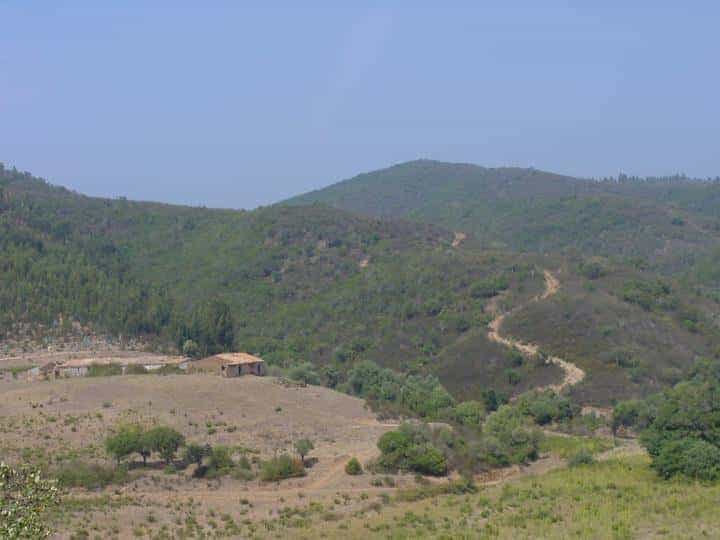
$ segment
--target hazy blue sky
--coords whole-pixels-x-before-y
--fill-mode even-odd
[[[720,175],[720,5],[716,2],[536,2],[241,2],[0,0],[0,160],[86,193],[217,206],[250,207],[271,202],[369,170],[420,157],[496,165],[529,166],[577,175],[688,173],[697,176]]]

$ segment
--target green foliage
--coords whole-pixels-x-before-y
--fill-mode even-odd
[[[373,362],[368,360],[357,363],[348,373],[348,385],[350,393],[363,397],[377,408],[409,412],[420,417],[431,419],[448,416],[456,402],[440,383],[437,378],[431,375],[421,376],[400,374],[389,369],[382,368]]]
[[[678,474],[700,479],[711,480],[717,479],[720,468],[720,381],[717,377],[718,372],[712,363],[701,362],[691,374],[692,378],[647,400],[645,406],[646,414],[640,406],[625,406],[618,411],[618,423],[628,417],[628,421],[635,421],[643,415],[649,419],[649,424],[641,434],[641,442],[646,448],[652,460],[652,467],[665,478]]]
[[[409,471],[436,476],[441,476],[447,473],[448,467],[446,458],[440,450],[434,446],[426,432],[408,424],[404,424],[397,430],[388,432],[382,435],[378,441],[378,447],[382,453],[377,463],[383,468],[389,470],[400,470]]]
[[[194,463],[201,466],[203,460],[209,453],[209,448],[206,446],[194,443],[190,443],[185,446],[183,455],[184,461],[189,464],[190,463]]]
[[[134,453],[144,451],[143,446],[143,441],[144,433],[140,425],[121,425],[112,436],[106,437],[105,444],[105,450],[119,462],[128,457]]]
[[[595,460],[592,454],[588,450],[582,449],[573,455],[572,455],[568,461],[568,465],[571,467],[575,467],[583,465],[587,465],[594,464]]]
[[[508,280],[503,276],[496,276],[494,277],[485,279],[472,285],[470,293],[473,298],[490,298],[496,296],[508,288],[509,284]]]
[[[481,402],[472,400],[462,402],[456,405],[453,410],[452,415],[453,420],[458,423],[465,426],[472,426],[479,427],[481,424],[487,413],[485,404]]]
[[[46,513],[58,504],[58,490],[54,483],[43,478],[38,471],[27,467],[15,469],[0,461],[0,538],[11,540],[25,538],[44,538],[50,536],[51,532],[47,518]]]
[[[228,474],[234,469],[235,463],[232,458],[232,451],[226,446],[219,445],[213,447],[209,453],[206,477],[213,478]]]
[[[345,470],[346,474],[354,476],[363,474],[363,469],[361,464],[356,457],[352,457],[345,465]]]
[[[151,450],[160,454],[168,465],[175,457],[177,451],[185,442],[184,436],[172,428],[165,426],[157,426],[147,431],[144,435],[144,439]]]
[[[314,449],[314,445],[311,439],[304,438],[297,440],[294,444],[295,451],[296,451],[300,457],[301,461],[305,462],[304,461],[306,456]]]
[[[529,392],[521,395],[517,400],[515,405],[522,413],[530,416],[538,425],[544,425],[553,422],[561,422],[566,421],[580,414],[580,407],[572,402],[569,398],[561,396],[550,390],[540,392]]]
[[[320,384],[320,378],[311,362],[303,362],[290,368],[288,372],[288,375],[290,379],[308,384],[316,385]]]
[[[658,279],[655,281],[649,281],[633,280],[625,283],[621,291],[621,296],[625,301],[636,304],[646,310],[650,310],[656,307],[662,307],[667,305],[666,298],[670,294],[671,290],[668,284]]]
[[[523,463],[537,459],[541,434],[531,426],[528,418],[518,406],[504,405],[488,416],[483,427],[483,436],[481,442],[482,459],[488,463],[495,466]]]
[[[196,342],[191,339],[186,339],[182,345],[182,349],[181,350],[183,355],[187,357],[194,358],[200,358],[201,354],[200,348]]]
[[[691,478],[713,481],[720,479],[720,448],[704,440],[688,438],[670,440],[660,445],[652,462],[652,467],[664,478],[669,478],[676,475],[681,475]]]
[[[300,477],[305,475],[305,468],[301,460],[294,458],[287,454],[282,454],[261,463],[261,471],[260,476],[262,480],[267,482],[272,481],[278,481],[284,479],[295,477]]]
[[[118,463],[134,453],[139,453],[145,462],[152,452],[158,452],[168,465],[174,458],[177,451],[184,443],[184,437],[174,429],[164,426],[156,426],[146,431],[142,426],[135,424],[126,424],[119,427],[114,434],[105,439],[105,450],[116,459]]]
[[[105,487],[109,485],[126,483],[130,478],[126,466],[114,467],[109,467],[94,463],[90,464],[78,461],[63,465],[53,474],[57,479],[60,486],[65,487],[80,487],[91,490]]]

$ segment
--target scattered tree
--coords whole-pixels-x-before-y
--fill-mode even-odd
[[[295,442],[294,447],[300,458],[304,466],[305,463],[305,457],[314,449],[314,445],[312,441],[306,437]]]

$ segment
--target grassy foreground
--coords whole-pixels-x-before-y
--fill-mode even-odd
[[[638,538],[717,538],[720,533],[720,515],[716,510],[720,495],[720,485],[705,485],[693,482],[660,480],[649,467],[649,460],[641,455],[574,468],[556,470],[541,476],[523,478],[503,485],[483,488],[474,495],[443,495],[409,503],[391,502],[378,511],[357,515],[349,521],[313,524],[309,529],[295,529],[289,536],[304,538],[471,538],[625,539]]]

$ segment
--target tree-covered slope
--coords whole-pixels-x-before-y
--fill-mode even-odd
[[[514,393],[537,385],[558,382],[558,368],[524,360],[486,337],[492,302],[504,311],[514,309],[503,324],[503,331],[578,364],[588,375],[574,390],[579,400],[606,403],[618,398],[645,394],[677,380],[696,357],[716,354],[720,341],[716,316],[720,299],[712,210],[696,192],[664,190],[633,183],[634,193],[606,195],[636,216],[641,208],[646,224],[638,229],[619,219],[608,229],[608,206],[594,195],[563,200],[565,190],[576,181],[563,177],[546,179],[558,193],[541,192],[534,173],[521,181],[535,185],[537,199],[567,220],[567,205],[594,228],[552,226],[538,217],[537,226],[556,235],[545,234],[548,248],[538,248],[539,236],[514,233],[515,242],[536,245],[535,251],[513,251],[476,233],[455,246],[451,230],[415,219],[380,219],[322,205],[278,205],[251,211],[218,210],[87,197],[51,185],[28,174],[3,170],[0,176],[0,244],[4,255],[0,265],[0,331],[11,336],[19,322],[48,325],[77,320],[113,334],[140,335],[158,344],[178,348],[191,338],[206,352],[230,347],[261,354],[272,364],[289,366],[311,361],[328,381],[342,375],[357,361],[367,359],[406,373],[435,374],[457,395],[470,398],[489,388]],[[492,181],[495,200],[507,192],[505,203],[515,207],[514,214],[497,212],[500,204],[491,205],[497,220],[528,228],[533,222],[531,213],[522,218],[520,194],[531,188],[508,190],[516,181],[509,177]],[[551,269],[561,281],[560,293],[540,302],[530,302],[543,288],[542,269]],[[626,242],[626,248],[613,244],[612,234]],[[654,205],[666,204],[661,213]]]
[[[720,200],[720,182],[695,181],[680,177],[643,179],[622,177],[600,181],[574,178],[533,169],[511,168],[487,168],[474,165],[419,160],[364,174],[289,200],[288,204],[307,204],[319,202],[338,208],[366,215],[414,220],[470,233],[487,244],[497,244],[519,250],[545,253],[577,251],[590,254],[634,256],[669,264],[688,250],[718,245],[717,229],[720,224],[719,206],[712,202]]]
[[[459,249],[452,246],[453,234],[435,226],[362,217],[324,206],[265,208],[250,212],[197,208],[85,197],[15,171],[3,171],[1,184],[0,235],[4,256],[0,268],[1,328],[8,335],[19,322],[54,324],[61,320],[78,320],[109,332],[138,335],[177,347],[215,315],[217,306],[229,310],[232,321],[231,342],[221,345],[258,353],[274,364],[286,366],[308,361],[331,373],[343,373],[359,359],[369,359],[404,372],[439,374],[457,394],[472,395],[492,387],[509,393],[554,380],[557,369],[529,364],[515,367],[506,349],[489,341],[482,330],[470,340],[465,355],[454,354],[452,345],[469,331],[485,328],[489,296],[478,293],[483,283],[501,280],[507,288],[506,302],[521,302],[543,286],[533,261],[499,251],[479,250],[470,243]],[[511,368],[518,372],[511,382],[505,372]],[[470,365],[473,376],[461,377]]]

